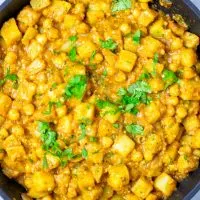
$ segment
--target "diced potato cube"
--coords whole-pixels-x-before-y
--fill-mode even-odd
[[[51,173],[42,171],[37,171],[29,177],[25,177],[25,182],[24,180],[25,186],[29,189],[27,194],[33,198],[41,198],[46,196],[50,193],[52,192],[55,187],[55,184],[54,177]]]
[[[29,27],[26,31],[22,39],[22,44],[27,45],[28,45],[29,41],[33,39],[37,34],[38,33],[36,29],[32,27]]]
[[[117,152],[118,153],[122,156],[124,157],[128,156],[129,153],[133,150],[135,145],[134,141],[130,139],[127,135],[122,135],[116,138],[114,143],[112,147],[113,151]]]
[[[138,23],[139,25],[147,27],[150,23],[154,21],[154,20],[157,15],[157,14],[154,10],[150,9],[144,9],[146,10],[142,11],[138,18]]]
[[[186,174],[185,175],[190,172],[193,171],[198,168],[199,163],[197,159],[195,158],[194,157],[194,156],[183,154],[184,155],[180,155],[178,159],[177,163],[176,167],[177,166],[178,173],[182,174]]]
[[[119,54],[119,57],[116,64],[116,68],[117,68],[125,72],[131,72],[136,63],[137,58],[136,54],[129,51],[123,50],[121,50]]]
[[[176,181],[167,174],[166,173],[162,173],[161,175],[157,177],[154,183],[155,188],[163,193],[166,197],[170,196],[175,189],[176,187]]]
[[[87,190],[89,187],[94,187],[95,185],[94,177],[93,177],[92,173],[88,171],[84,171],[84,172],[79,173],[77,177],[78,179],[78,185],[81,191]]]
[[[109,67],[114,68],[117,58],[117,56],[115,54],[108,50],[104,49],[103,48],[102,52],[104,56],[107,63],[108,63]]]
[[[161,115],[159,108],[154,102],[152,102],[147,106],[145,107],[144,111],[145,117],[148,122],[152,124],[156,122],[156,121],[160,119]],[[154,113],[153,115],[151,114]]]
[[[196,132],[195,130],[195,135],[192,136],[192,140],[191,147],[194,148],[200,148],[200,138],[199,140],[200,136],[200,130],[199,128]]]
[[[79,47],[78,45],[77,51],[79,55],[79,56],[81,59],[90,58],[93,52],[96,51],[96,47],[94,43],[88,40],[83,40],[80,45]]]
[[[153,189],[153,187],[150,181],[149,182],[146,178],[142,177],[141,178],[137,180],[137,182],[133,185],[132,189],[131,189],[133,193],[137,195],[139,197],[143,199],[145,199]]]
[[[98,135],[101,137],[105,136],[109,136],[112,135],[115,130],[115,129],[112,124],[113,123],[111,123],[108,121],[104,119],[100,119],[98,129]]]
[[[48,165],[48,169],[51,169],[49,170],[57,168],[60,164],[60,162],[59,158],[51,154],[47,154],[46,156]]]
[[[197,63],[197,57],[196,52],[192,49],[183,48],[181,52],[181,63],[183,67],[191,67]]]
[[[180,89],[181,93],[180,97],[184,100],[194,100],[192,101],[196,100],[199,101],[200,99],[200,89],[199,84],[200,86],[200,80],[181,80],[179,86],[180,84]]]
[[[124,198],[126,200],[140,200],[142,199],[137,196],[131,193],[124,196]]]
[[[38,56],[40,55],[43,49],[41,44],[39,43],[35,40],[33,40],[28,47],[28,48],[27,52],[29,57],[33,60]]]
[[[124,38],[124,49],[128,51],[130,51],[134,53],[136,53],[139,45],[133,42],[133,41],[132,37],[128,37],[128,36]]]
[[[27,72],[29,75],[33,75],[38,73],[42,71],[42,69],[43,71],[45,67],[45,63],[42,59],[38,58],[39,59],[35,59],[27,68]]]
[[[128,168],[123,164],[119,164],[121,165],[111,166],[108,171],[109,175],[107,181],[109,186],[110,185],[115,191],[116,189],[116,191],[121,189],[121,188],[129,183],[129,178],[130,180]]]
[[[156,38],[162,38],[164,35],[164,31],[165,31],[163,27],[164,25],[164,20],[165,19],[161,18],[159,19],[152,24],[149,29],[151,36],[155,37]]]
[[[31,0],[30,3],[33,9],[38,11],[39,10],[40,10],[50,5],[51,1],[50,3],[50,0]]]
[[[17,99],[23,101],[27,101],[25,102],[29,103],[31,102],[34,95],[36,91],[36,85],[34,83],[26,81],[27,80],[22,80],[22,82],[20,82],[17,92],[16,100]],[[24,87],[25,86],[27,87]]]
[[[154,58],[155,53],[159,53],[163,48],[164,47],[162,43],[158,40],[153,38],[154,37],[148,36],[144,37],[146,38],[142,38],[141,42],[141,46],[138,49],[138,54],[142,57]]]
[[[94,118],[95,113],[95,109],[94,105],[87,103],[83,103],[79,104],[79,105],[75,107],[74,112],[74,120],[78,121],[76,122],[82,122],[80,121],[86,119],[93,120]]]
[[[67,14],[71,7],[71,4],[68,2],[60,0],[55,0],[57,1],[53,1],[51,5],[43,10],[43,15],[52,19],[58,22],[62,22],[66,14]]]
[[[164,86],[165,88],[163,80],[160,78],[153,78],[149,80],[149,84],[151,89],[151,91],[156,93],[160,91],[164,90]]]
[[[198,36],[194,34],[189,32],[185,32],[183,37],[184,43],[184,45],[188,48],[195,48],[196,50],[196,48],[199,44],[199,37]]]
[[[18,14],[17,19],[17,20],[27,26],[33,26],[38,22],[40,15],[39,13],[33,10],[30,6],[26,6],[26,7],[22,9],[22,11]]]
[[[66,16],[65,14],[64,21],[64,28],[69,29],[73,27],[79,23],[80,22],[77,16],[69,14],[67,14]]]
[[[88,161],[89,161],[96,164],[101,164],[103,160],[103,155],[104,155],[102,151],[101,152],[101,148],[100,144],[92,142],[88,144],[86,150],[87,148],[88,154]]]
[[[100,198],[102,193],[102,189],[99,185],[98,187],[95,187],[91,190],[86,190],[82,191],[82,197],[81,195],[82,199],[83,200],[96,200]]]
[[[62,135],[63,137],[70,136],[72,129],[72,116],[70,115],[66,116],[65,116],[61,118],[60,118],[58,123],[57,128],[58,133]]]
[[[165,129],[165,136],[168,143],[168,144],[172,144],[170,143],[174,142],[180,131],[180,125],[177,123],[171,123],[167,125]]]
[[[169,147],[168,147],[163,156],[163,160],[162,158],[164,164],[167,165],[171,164],[171,162],[173,162],[178,154],[179,143],[177,142],[172,143]]]
[[[101,178],[103,174],[103,166],[99,164],[91,166],[91,171],[96,182],[99,183],[100,183]]]
[[[189,116],[185,119],[183,125],[184,123],[185,130],[186,128],[187,133],[191,131],[194,131],[200,127],[200,121],[198,117],[199,116],[194,115],[190,115],[192,116]]]
[[[21,39],[22,35],[17,26],[16,22],[14,18],[11,18],[11,19],[4,23],[2,28],[1,29],[1,35],[5,41],[7,46],[9,46],[13,44]]]
[[[158,198],[158,196],[154,194],[149,194],[146,199],[147,200],[157,200]]]
[[[4,118],[6,116],[7,112],[8,112],[11,105],[12,101],[10,97],[0,92],[0,116],[1,114]]]
[[[17,160],[20,160],[18,161],[22,160],[22,161],[26,158],[26,154],[23,146],[21,145],[17,145],[19,146],[15,146],[9,147],[5,149],[8,156],[13,162]]]
[[[119,118],[121,114],[121,113],[117,111],[117,108],[114,104],[113,106],[109,106],[104,108],[104,109],[101,110],[100,114],[102,117],[103,118],[111,123],[115,123]]]
[[[146,139],[143,144],[143,154],[146,161],[151,161],[156,153],[158,153],[162,148],[162,141],[160,136],[155,134],[150,134],[152,135],[149,135]]]
[[[94,10],[89,10],[87,13],[87,19],[89,23],[89,24],[94,25],[96,23],[98,22],[96,21],[102,20],[104,17],[104,12],[100,10],[92,11]]]

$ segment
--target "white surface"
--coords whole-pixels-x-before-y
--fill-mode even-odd
[[[200,0],[191,0],[196,6],[200,9]],[[195,197],[190,200],[200,200],[200,190],[195,196]],[[0,0],[0,6],[2,3],[3,2],[6,0]],[[0,198],[0,200],[1,200],[1,199]]]

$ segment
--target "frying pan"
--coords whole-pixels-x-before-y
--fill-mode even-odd
[[[197,5],[200,9],[200,0],[170,0],[173,4],[171,8],[167,8],[160,6],[158,0],[155,0],[152,7],[156,9],[161,10],[165,13],[171,15],[176,14],[180,14],[188,25],[191,32],[195,33],[200,36],[200,10],[198,10]],[[200,190],[200,168],[193,172],[182,182],[178,184],[177,189],[174,193],[168,200],[191,200],[194,195]],[[0,200],[11,200],[15,199],[17,200],[21,200],[21,193],[26,191],[14,181],[10,180],[6,177],[0,172]],[[9,18],[15,16],[17,12],[21,10],[23,6],[27,5],[29,2],[29,0],[5,0],[0,7],[0,25]]]

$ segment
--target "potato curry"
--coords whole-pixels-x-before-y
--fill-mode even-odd
[[[199,37],[192,33],[169,17],[152,9],[149,4],[150,0],[35,0],[31,0],[29,5],[23,8],[15,18],[10,19],[4,23],[1,29],[0,48],[0,161],[3,173],[10,178],[14,179],[26,188],[28,194],[21,194],[24,200],[36,199],[43,200],[154,200],[169,198],[175,189],[177,182],[181,181],[192,171],[198,168],[200,153],[200,115],[199,111],[200,89],[200,64],[197,59],[196,49],[199,44]]]

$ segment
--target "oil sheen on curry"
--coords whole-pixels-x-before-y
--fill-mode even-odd
[[[0,161],[3,173],[10,178],[15,180],[26,188],[27,193],[22,195],[23,200],[37,199],[42,200],[154,200],[167,199],[176,189],[177,183],[183,180],[192,171],[198,168],[200,156],[200,75],[200,64],[197,59],[196,49],[199,44],[199,37],[189,32],[185,28],[170,18],[150,8],[148,4],[150,0],[49,0],[31,0],[29,5],[23,8],[16,17],[10,19],[4,23],[1,29],[0,48]]]

